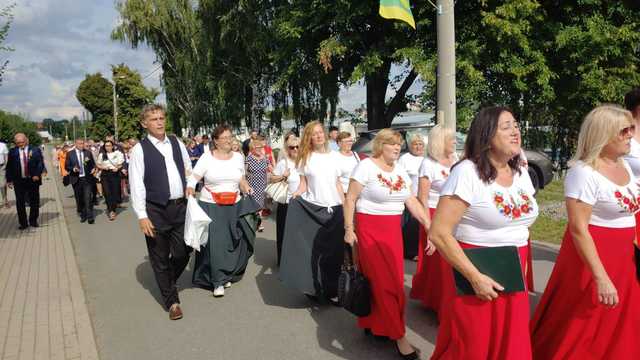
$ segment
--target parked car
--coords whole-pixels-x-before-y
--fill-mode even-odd
[[[536,191],[543,188],[553,180],[553,163],[547,155],[539,151],[523,149],[529,165],[528,170],[531,180]],[[372,130],[361,132],[358,139],[353,145],[352,150],[358,153],[363,158],[370,156],[372,152],[372,141],[376,134],[380,130]],[[413,126],[392,126],[393,129],[399,131],[405,140],[402,146],[401,152],[404,153],[408,152],[408,138],[414,134],[421,134],[426,140],[431,126],[419,125]],[[466,137],[463,133],[456,132],[456,147],[458,154],[462,154]]]

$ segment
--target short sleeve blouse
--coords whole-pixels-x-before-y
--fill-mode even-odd
[[[284,157],[280,159],[273,171],[273,175],[282,176],[288,167],[289,171],[289,175],[287,178],[287,182],[288,186],[287,191],[287,204],[294,193],[298,190],[300,183],[300,175],[298,172],[294,161],[290,160]]]
[[[307,201],[319,206],[333,207],[342,204],[336,185],[340,175],[340,171],[335,159],[335,155],[331,152],[322,153],[316,152],[312,152],[307,161],[304,167],[298,170],[301,175],[305,176],[307,184],[307,191],[300,196]]]
[[[411,180],[405,169],[401,166],[396,165],[391,172],[386,172],[381,169],[369,158],[361,161],[354,170],[351,178],[364,186],[356,203],[356,212],[375,215],[401,215],[405,208],[404,203],[411,195],[410,190]]]
[[[635,226],[635,219],[634,215],[640,208],[640,194],[638,180],[634,177],[630,167],[625,160],[625,166],[630,176],[630,182],[624,186],[620,186],[614,183],[588,165],[582,162],[578,162],[571,167],[567,173],[564,184],[566,197],[582,201],[592,206],[592,212],[589,224],[611,228],[626,228]]]
[[[359,163],[359,159],[356,154],[352,151],[351,155],[346,156],[341,153],[336,151],[334,153],[340,172],[340,181],[342,186],[345,193],[347,192],[351,175],[354,169],[357,165]]]
[[[469,205],[455,231],[455,236],[458,241],[473,245],[489,247],[502,246],[527,246],[529,235],[529,226],[533,224],[538,214],[538,206],[534,196],[535,191],[526,169],[522,168],[520,174],[514,174],[512,185],[508,187],[503,187],[494,181],[488,184],[484,183],[480,178],[475,164],[469,160],[464,160],[453,168],[439,196],[456,195]]]
[[[398,163],[403,166],[410,177],[412,181],[411,191],[413,195],[417,195],[418,189],[418,185],[419,169],[424,158],[423,156],[415,156],[410,153],[405,153],[399,158]]]
[[[420,167],[418,177],[420,178],[425,177],[431,182],[428,198],[428,204],[429,208],[436,208],[439,200],[441,190],[449,176],[450,171],[450,167],[445,166],[436,160],[430,157],[425,157]]]
[[[232,151],[232,157],[227,160],[216,159],[210,151],[206,151],[199,159],[192,171],[194,175],[204,178],[204,187],[200,194],[200,200],[204,202],[215,203],[210,192],[216,193],[221,192],[239,192],[239,185],[241,180],[245,173],[244,158],[238,153]],[[197,182],[192,175],[189,181],[189,187],[194,187]],[[237,196],[237,202],[241,198]]]

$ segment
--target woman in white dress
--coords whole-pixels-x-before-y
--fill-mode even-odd
[[[340,181],[340,172],[335,156],[329,149],[327,136],[321,123],[316,120],[307,124],[304,128],[297,165],[301,180],[299,188],[292,196],[287,213],[279,276],[284,284],[314,298],[320,297],[335,303],[337,299],[338,278],[343,260],[344,243],[343,212],[344,191]]]

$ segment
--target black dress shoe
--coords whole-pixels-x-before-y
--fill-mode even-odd
[[[396,342],[395,346],[397,351],[397,352],[400,357],[401,358],[405,360],[416,360],[418,359],[418,355],[417,351],[414,350],[414,351],[408,354],[402,354]]]
[[[80,221],[82,223],[86,222],[88,220],[85,218],[81,218]]]
[[[23,230],[28,228],[28,225],[20,225],[19,228],[19,230]]]
[[[89,219],[88,222],[90,224],[94,224],[95,220],[94,222],[94,219]]]
[[[31,222],[29,226],[37,228],[38,226],[39,228],[39,224],[37,222],[33,222],[32,224]]]

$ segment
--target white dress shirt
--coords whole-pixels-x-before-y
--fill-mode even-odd
[[[124,156],[119,150],[115,150],[109,153],[106,153],[106,160],[103,156],[103,154],[98,154],[98,163],[101,168],[109,170],[114,170],[124,163]]]
[[[81,151],[77,149],[75,150],[79,165],[79,177],[85,177],[84,164],[84,151]]]
[[[144,154],[141,144],[137,143],[131,150],[129,164],[129,178],[132,206],[139,219],[148,218],[146,207],[146,190],[144,182],[145,167]],[[160,140],[150,135],[146,135],[148,139],[163,156],[168,177],[170,192],[170,199],[177,199],[184,196],[184,189],[179,172],[173,158],[173,153],[169,137],[165,135],[164,139]],[[182,159],[185,169],[185,180],[189,177],[192,169],[191,162],[186,148],[182,142],[178,139]]]

